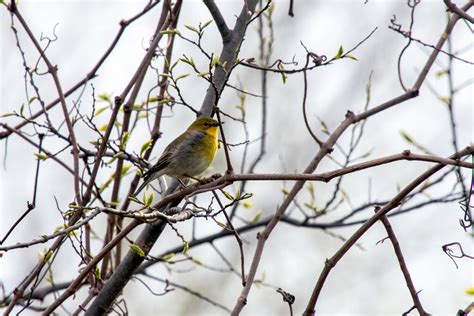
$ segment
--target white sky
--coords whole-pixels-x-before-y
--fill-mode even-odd
[[[273,59],[297,59],[302,66],[305,53],[300,41],[313,52],[333,57],[341,44],[347,50],[377,27],[377,33],[352,54],[360,61],[341,60],[328,67],[319,68],[309,74],[308,113],[313,129],[321,134],[317,117],[321,117],[332,131],[344,117],[346,110],[361,112],[365,101],[365,84],[373,71],[371,107],[403,93],[398,81],[396,66],[398,54],[407,41],[388,28],[392,15],[406,30],[409,20],[408,9],[403,1],[327,1],[295,1],[295,18],[287,17],[288,1],[276,1],[274,17],[275,37]],[[462,214],[457,203],[429,207],[393,218],[391,222],[399,239],[416,288],[425,309],[435,315],[451,315],[472,301],[463,291],[473,284],[473,262],[466,259],[458,260],[458,270],[440,248],[444,244],[458,240],[473,255],[472,239],[459,226],[458,221]],[[138,12],[147,1],[21,1],[19,7],[36,36],[51,35],[55,26],[58,39],[47,51],[49,57],[58,68],[63,87],[67,88],[84,77],[104,52],[118,29],[118,22]],[[352,248],[330,275],[316,308],[319,315],[400,315],[413,305],[390,244],[374,245],[386,235],[382,225],[376,225],[359,241],[365,250]],[[419,153],[399,135],[404,130],[435,155],[446,156],[453,152],[447,108],[424,84],[418,97],[372,118],[367,122],[365,135],[355,157],[371,151],[370,159],[401,152],[407,148]],[[265,275],[265,282],[281,287],[296,296],[294,312],[301,315],[325,260],[340,247],[341,242],[319,230],[301,229],[280,224],[269,239],[257,276]],[[268,153],[255,172],[302,172],[318,149],[305,129],[301,110],[302,74],[290,76],[287,84],[283,84],[280,75],[270,74],[269,79],[268,120]],[[0,143],[0,159],[6,163],[0,170],[0,237],[25,209],[32,196],[36,150],[16,136]],[[63,212],[73,199],[72,178],[49,159],[41,167],[38,205],[6,243],[22,242],[51,232],[62,223],[54,200],[55,196]],[[96,93],[120,94],[143,56],[159,13],[158,7],[129,28],[114,52],[93,81]],[[345,177],[344,188],[354,206],[367,202],[370,180],[372,200],[390,199],[404,186],[432,164],[415,162],[400,162]],[[157,312],[170,315],[219,315],[223,312],[178,290],[161,297],[152,296],[139,282],[131,282],[124,292],[131,315],[151,315]],[[0,109],[2,113],[16,111],[26,101],[21,60],[10,27],[10,18],[3,6],[0,12],[1,73],[0,80]],[[188,264],[193,270],[189,273],[169,273],[162,265],[151,268],[151,274],[183,284],[231,308],[240,292],[239,278],[230,274],[221,274]],[[8,293],[19,283],[36,262],[38,253],[44,244],[28,249],[5,253],[0,261],[0,279]],[[417,8],[413,36],[433,45],[444,28],[446,17],[442,1],[424,1]],[[242,315],[287,315],[287,306],[273,289],[254,286]],[[264,215],[272,214],[281,201],[281,182],[249,184],[246,191],[254,193],[252,210],[242,210],[241,217],[250,218],[260,209]],[[454,100],[459,146],[464,147],[472,141],[472,87],[459,92]],[[163,124],[163,136],[152,155],[155,160],[165,145],[193,119],[193,113],[178,105],[171,111],[166,109]],[[192,36],[183,24],[195,25],[209,20],[210,16],[201,1],[185,1],[178,28],[185,36]],[[413,44],[403,58],[403,76],[408,87],[413,83],[427,58],[426,51]],[[198,109],[208,86],[193,75],[180,81],[185,98]],[[56,282],[68,281],[71,274],[78,269],[68,247],[59,256],[53,269]],[[260,137],[260,104],[257,98],[247,97],[247,121],[251,140]],[[231,84],[241,84],[250,91],[259,93],[259,73],[239,67],[231,76]],[[442,96],[447,94],[446,77],[437,78],[434,73],[447,63],[447,56],[439,56],[426,81]],[[240,57],[258,57],[256,24],[249,27]],[[191,254],[208,265],[224,267],[209,245],[191,249]],[[453,49],[460,49],[472,42],[472,36],[464,23],[458,23],[453,34]],[[472,66],[455,61],[453,72],[455,87],[472,78]],[[181,243],[175,234],[169,228],[151,253],[158,254]],[[238,94],[228,88],[219,103],[223,110],[237,116]],[[240,9],[241,1],[219,1],[219,5],[231,27]],[[178,40],[173,57],[193,56],[202,67],[206,64],[196,49]],[[235,240],[228,238],[216,243],[237,268],[239,258]],[[209,52],[219,53],[221,45],[214,23],[206,33],[203,44]],[[43,98],[48,102],[56,97],[51,77],[45,76],[38,79]],[[228,121],[225,128],[231,144],[245,141],[240,125]],[[147,128],[139,128],[131,137],[128,149],[138,151],[148,136]],[[332,194],[332,184],[314,183],[320,208]],[[244,234],[247,270],[253,255],[256,231]],[[198,221],[198,234],[203,236],[218,229],[214,223]],[[20,36],[30,64],[37,58],[21,29]],[[86,112],[90,107],[91,89],[89,84],[83,95],[80,106]],[[139,100],[143,100],[157,78],[150,72]],[[224,154],[220,150],[212,172],[223,172],[225,168]],[[44,144],[51,151],[59,149],[62,143],[48,137]],[[86,145],[92,134],[78,128],[78,139]],[[329,159],[325,159],[318,172],[338,168]],[[453,181],[430,193],[435,196],[450,191]],[[356,227],[334,230],[336,234],[349,237]],[[177,226],[186,237],[191,237],[189,222]],[[237,167],[243,148],[237,148],[231,152]],[[104,215],[96,222],[99,235],[106,221]],[[69,301],[72,310],[86,293],[82,290],[74,302]],[[101,170],[100,182],[106,180],[113,170]],[[250,145],[250,159],[256,155],[259,144]],[[301,204],[308,200],[307,191],[302,191],[298,197]],[[472,48],[459,56],[472,61]],[[163,284],[148,281],[153,289],[161,291]],[[58,106],[51,114],[53,120],[62,115]],[[15,125],[15,118],[0,118],[1,122]],[[176,73],[187,73],[189,69],[177,66]],[[337,211],[343,213],[349,210],[346,204]],[[347,145],[349,132],[340,142]],[[76,92],[68,103],[77,99]]]

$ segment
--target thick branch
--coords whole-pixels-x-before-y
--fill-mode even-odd
[[[420,74],[416,82],[413,87],[414,90],[418,90],[421,86],[425,79],[430,69],[438,55],[439,52],[443,46],[447,39],[449,35],[460,18],[460,15],[454,14],[450,19],[443,33],[440,37],[434,49],[425,65]],[[474,0],[470,0],[460,9],[465,12],[471,8],[474,4]]]
[[[235,25],[231,33],[231,37],[229,41],[225,42],[220,57],[220,66],[216,66],[215,72],[212,77],[213,82],[209,85],[202,105],[200,111],[202,115],[209,116],[213,113],[213,109],[217,102],[220,95],[215,95],[221,93],[227,81],[236,59],[239,53],[241,45],[244,39],[248,24],[257,4],[257,0],[246,0],[238,17]]]
[[[348,112],[345,119],[330,136],[313,159],[306,168],[303,173],[313,173],[316,169],[323,158],[332,151],[332,147],[348,127],[353,124],[412,98],[416,97],[419,89],[438,54],[438,50],[434,50],[430,56],[416,82],[413,88],[396,98],[358,115],[354,115],[352,112]],[[262,256],[266,241],[268,237],[278,223],[290,204],[304,185],[305,181],[297,181],[292,188],[268,225],[257,235],[258,241],[251,266],[248,274],[246,286],[243,288],[232,312],[234,316],[239,314],[245,305]],[[443,45],[447,35],[450,33],[459,17],[456,14],[449,22],[443,35],[438,42],[437,47]],[[318,294],[320,293],[315,290],[305,312],[306,315],[312,315]],[[462,10],[466,10],[471,6],[465,5]],[[324,277],[320,286],[324,283],[325,277]],[[332,266],[327,263],[326,267]]]
[[[254,11],[257,0],[248,0],[244,6],[232,32],[232,39],[224,45],[220,59],[222,67],[217,66],[213,78],[213,84],[210,84],[200,112],[204,115],[210,116],[216,103],[214,89],[215,86],[219,94],[224,87],[238,53],[244,37],[248,22],[251,16],[250,12]],[[139,256],[135,251],[129,251],[126,256],[110,279],[105,285],[87,312],[87,315],[97,315],[106,312],[123,288],[128,282],[136,269],[143,262],[144,258]],[[166,223],[162,220],[152,225],[147,225],[135,243],[140,246],[146,247],[143,249],[147,254],[162,232]],[[168,195],[162,201],[167,199]],[[178,200],[173,203],[178,203]]]
[[[204,3],[207,7],[215,22],[218,29],[220,33],[224,44],[228,42],[231,38],[232,34],[232,32],[228,27],[222,14],[216,4],[214,0],[203,0]]]
[[[474,23],[474,18],[461,9],[456,6],[452,1],[448,0],[444,0],[444,2],[450,11],[456,14],[457,14],[464,19],[465,19],[471,23],[471,24]]]

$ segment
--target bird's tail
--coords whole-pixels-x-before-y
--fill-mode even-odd
[[[131,195],[134,197],[136,197],[151,181],[151,179],[145,179],[141,186]]]

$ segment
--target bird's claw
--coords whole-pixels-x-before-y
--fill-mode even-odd
[[[222,175],[218,173],[217,173],[213,175],[211,175],[211,176],[207,178],[199,179],[199,183],[201,184],[205,184],[210,183],[216,180],[221,177],[222,177]]]

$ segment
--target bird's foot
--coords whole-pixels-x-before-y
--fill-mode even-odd
[[[210,183],[216,180],[221,177],[222,177],[222,175],[217,173],[216,174],[209,176],[211,177],[199,179],[199,183],[201,184],[205,184]]]

